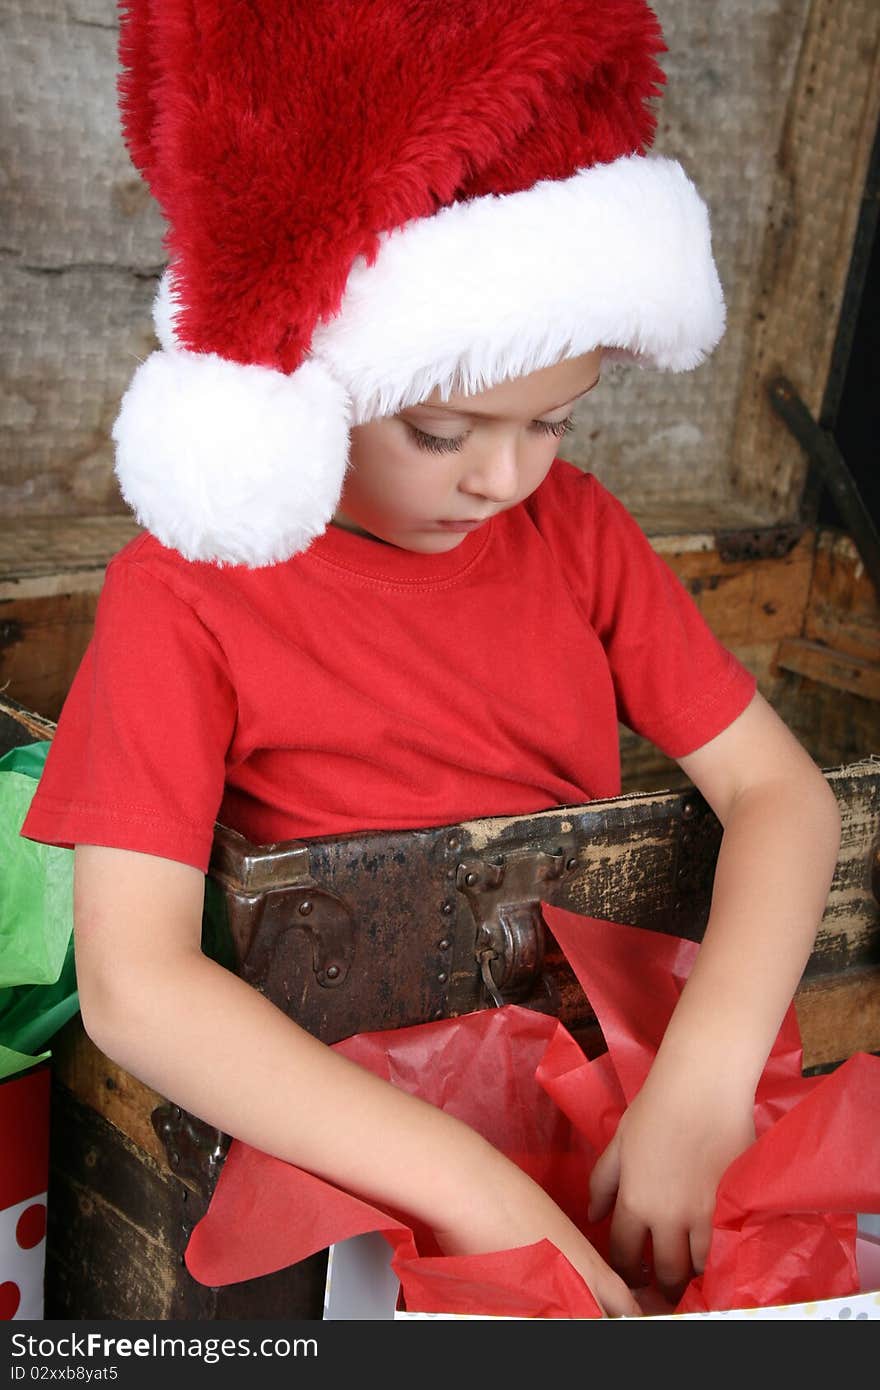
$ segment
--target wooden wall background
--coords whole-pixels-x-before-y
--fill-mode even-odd
[[[872,141],[880,113],[880,4],[873,0],[655,0],[669,49],[655,152],[680,159],[710,206],[716,255],[728,305],[728,332],[711,360],[690,374],[674,375],[615,366],[582,407],[565,456],[593,471],[623,500],[690,586],[718,632],[756,670],[766,693],[785,711],[811,699],[806,738],[825,764],[880,748],[876,700],[869,700],[878,652],[876,599],[850,546],[809,533],[792,555],[737,572],[718,557],[717,531],[796,520],[805,472],[804,456],[766,400],[766,383],[782,371],[817,414],[825,386]],[[162,222],[121,142],[116,107],[116,0],[0,0],[0,135],[4,184],[0,249],[0,612],[0,689],[54,718],[87,638],[106,560],[136,529],[115,487],[109,432],[134,366],[154,347],[149,307],[163,259]],[[810,604],[829,610],[830,594],[845,607],[817,643],[833,646],[844,628],[842,654],[873,667],[828,683],[800,647],[780,666],[781,643],[814,641]],[[634,778],[666,777],[671,768],[623,735]]]

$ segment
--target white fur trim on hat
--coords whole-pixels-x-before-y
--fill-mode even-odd
[[[354,423],[393,413],[439,389],[445,398],[453,391],[474,392],[602,346],[612,355],[675,371],[693,369],[715,347],[725,328],[724,299],[712,255],[708,210],[677,161],[635,155],[580,171],[567,180],[545,180],[524,191],[506,195],[489,195],[453,204],[386,234],[372,267],[361,257],[352,268],[338,315],[313,333],[312,351],[346,387],[353,401]]]
[[[156,336],[163,350],[172,351],[180,347],[175,330],[175,317],[178,306],[174,290],[173,275],[170,266],[161,275],[152,306],[152,318]]]
[[[325,530],[337,506],[348,456],[350,412],[346,393],[321,364],[309,359],[290,377],[259,366],[240,365],[213,355],[173,350],[153,353],[138,369],[126,393],[112,433],[116,446],[116,471],[122,493],[141,525],[188,559],[257,567],[288,559]]]

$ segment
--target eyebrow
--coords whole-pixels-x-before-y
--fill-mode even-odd
[[[421,409],[468,418],[491,420],[498,420],[508,418],[487,412],[473,411],[468,411],[452,406],[432,403],[420,402],[404,409]],[[592,383],[581,392],[565,401],[545,409],[543,415],[572,404],[593,389],[601,379],[601,373],[595,377]]]

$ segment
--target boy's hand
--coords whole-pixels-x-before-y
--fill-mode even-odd
[[[517,1223],[506,1223],[504,1243],[510,1248],[532,1243],[547,1235],[578,1271],[606,1317],[641,1316],[642,1310],[623,1280],[606,1263],[588,1240],[556,1208],[550,1217],[538,1221],[532,1230],[527,1210],[523,1209],[523,1226],[517,1230]],[[466,1232],[450,1230],[433,1232],[439,1247],[445,1255],[486,1253],[487,1248],[504,1248],[495,1242],[488,1242],[470,1230]],[[546,1198],[540,1205],[550,1208],[553,1204]]]
[[[654,1274],[659,1288],[670,1301],[677,1302],[693,1274],[702,1272],[708,1255],[718,1181],[732,1161],[755,1140],[752,1094],[730,1091],[721,1083],[700,1085],[691,1077],[679,1077],[670,1085],[651,1075],[623,1116],[614,1137],[596,1164],[590,1179],[590,1220],[601,1220],[613,1206],[609,1251],[611,1264],[633,1289],[645,1284],[645,1246],[650,1236]]]

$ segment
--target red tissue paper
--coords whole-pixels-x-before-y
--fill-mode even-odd
[[[359,1034],[333,1048],[383,1078],[466,1121],[538,1182],[603,1252],[609,1222],[593,1227],[587,1221],[589,1173],[646,1076],[699,948],[690,941],[581,915],[542,903],[543,917],[579,980],[599,1021],[609,1051],[590,1061],[559,1020],[512,1004],[404,1029]],[[755,1095],[756,1142],[730,1165],[719,1186],[710,1252],[704,1273],[690,1282],[675,1312],[763,1306],[843,1296],[859,1291],[855,1249],[856,1213],[880,1211],[880,1128],[872,1120],[880,1111],[880,1058],[858,1053],[828,1076],[803,1078],[799,1027],[793,1006],[789,1009]],[[394,1250],[393,1262],[407,1310],[537,1318],[600,1317],[599,1307],[580,1275],[550,1242],[482,1255],[441,1256],[427,1233],[399,1213],[378,1208],[299,1168],[233,1140],[208,1210],[192,1232],[186,1253],[187,1269],[201,1283],[218,1286],[273,1272],[352,1236],[380,1230]]]

